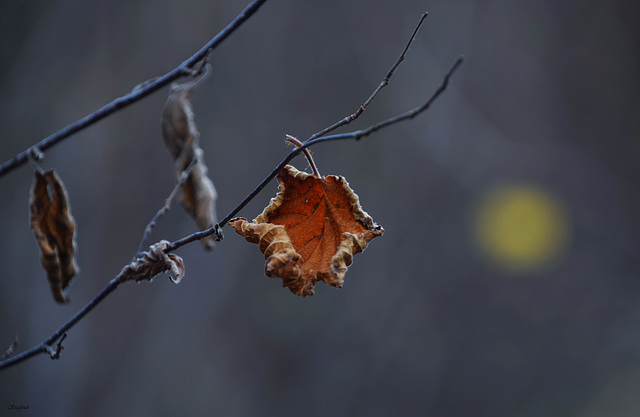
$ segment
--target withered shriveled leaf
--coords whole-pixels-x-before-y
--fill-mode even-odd
[[[52,170],[41,173],[36,171],[30,197],[30,215],[31,227],[41,251],[41,263],[46,273],[54,299],[61,303],[68,303],[69,299],[66,293],[72,279],[78,271],[75,256],[75,243],[74,238],[75,224],[70,212],[66,192],[63,184],[55,172]]]
[[[166,254],[165,251],[170,242],[163,240],[151,246],[148,251],[142,253],[128,265],[123,268],[116,278],[119,282],[134,281],[139,282],[145,280],[150,281],[158,274],[164,272],[168,272],[173,283],[177,284],[181,281],[185,274],[185,268],[183,259],[179,256],[172,253]]]
[[[198,143],[199,134],[194,120],[194,116],[189,97],[197,80],[185,84],[173,85],[164,107],[161,122],[162,134],[165,144],[171,153],[175,161],[176,177],[181,184],[180,191],[180,200],[183,207],[195,220],[201,231],[213,226],[217,221],[215,206],[217,194],[214,184],[207,176],[207,168],[204,161],[203,152]],[[205,248],[209,249],[213,248],[216,237],[212,235],[201,239]],[[184,179],[183,175],[188,175]]]
[[[287,165],[278,175],[281,191],[252,223],[243,218],[232,219],[229,224],[249,242],[258,244],[266,260],[265,274],[270,277],[279,277],[283,279],[283,286],[288,287],[294,293],[301,296],[312,295],[315,282],[322,281],[338,288],[342,287],[344,277],[354,255],[363,251],[372,239],[383,234],[384,230],[363,210],[356,195],[343,177],[331,175],[323,178],[318,178]]]

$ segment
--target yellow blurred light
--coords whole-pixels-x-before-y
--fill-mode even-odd
[[[569,229],[569,220],[563,206],[547,192],[534,186],[523,185],[519,186],[503,186],[492,189],[485,196],[477,212],[476,225],[476,232],[478,243],[489,259],[504,269],[521,272],[535,270],[548,265],[551,261],[555,260],[565,247],[568,239]]]

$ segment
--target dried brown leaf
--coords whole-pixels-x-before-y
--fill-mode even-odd
[[[66,191],[62,182],[55,172],[54,170],[43,172],[35,172],[34,180],[30,196],[30,213],[31,227],[41,252],[41,263],[46,273],[54,299],[61,303],[68,303],[67,289],[78,270],[75,258],[75,224],[70,212]]]
[[[180,200],[183,207],[194,219],[201,230],[205,230],[213,226],[217,221],[215,206],[217,194],[214,184],[207,175],[208,170],[204,161],[203,152],[198,143],[199,133],[195,124],[193,111],[189,98],[196,81],[183,84],[173,85],[164,107],[161,121],[162,135],[165,143],[175,161],[176,176],[181,185],[180,190]],[[214,246],[215,236],[209,236],[200,240],[206,249],[210,249]]]
[[[332,175],[322,178],[299,171],[288,165],[277,175],[281,191],[252,223],[243,218],[232,219],[229,224],[249,242],[258,244],[265,258],[265,274],[270,277],[279,277],[283,279],[283,285],[300,296],[313,295],[315,282],[322,281],[338,288],[342,287],[344,277],[354,255],[363,251],[372,239],[383,234],[384,230],[363,210],[356,195],[343,177]]]
[[[174,160],[178,160],[182,156],[186,163],[179,167],[183,171],[193,158],[193,151],[189,149],[190,145],[196,140],[199,135],[194,119],[194,113],[189,98],[191,94],[193,87],[191,83],[173,84],[163,110],[161,122],[162,133],[165,144],[173,156]]]
[[[172,253],[166,254],[164,250],[169,246],[170,242],[163,240],[151,246],[148,251],[142,253],[128,265],[123,268],[116,279],[120,282],[130,281],[134,280],[138,282],[145,280],[150,281],[157,275],[163,272],[167,272],[172,282],[177,284],[181,281],[185,274],[185,267],[183,259],[179,256]]]

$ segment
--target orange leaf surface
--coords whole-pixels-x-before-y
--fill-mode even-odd
[[[373,238],[382,235],[384,231],[360,206],[359,199],[343,177],[332,175],[322,178],[300,171],[288,165],[277,175],[281,190],[259,216],[250,223],[244,218],[233,219],[228,223],[249,242],[258,244],[266,260],[265,274],[270,277],[279,277],[283,279],[283,285],[296,294],[302,296],[313,295],[315,282],[321,281],[338,288],[342,287],[344,276],[355,254],[362,252]]]

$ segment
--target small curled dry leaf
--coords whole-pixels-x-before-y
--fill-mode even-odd
[[[174,160],[178,160],[185,150],[196,140],[199,135],[194,119],[194,115],[191,103],[189,99],[193,88],[192,83],[172,84],[167,100],[164,105],[161,122],[162,133],[165,144],[173,156]],[[193,153],[184,152],[183,158],[189,162],[193,157]],[[183,170],[186,166],[181,167]]]
[[[196,222],[200,230],[205,230],[213,226],[217,221],[215,206],[217,194],[214,184],[207,175],[208,170],[204,161],[203,152],[198,143],[199,134],[194,119],[194,115],[189,98],[194,86],[200,79],[186,83],[173,85],[163,110],[161,122],[162,135],[165,143],[175,161],[176,177],[180,184],[180,201],[182,206]],[[206,249],[212,249],[215,244],[215,236],[209,236],[200,240]]]
[[[359,199],[343,177],[330,175],[322,178],[299,171],[288,164],[278,175],[281,190],[259,216],[250,223],[244,218],[232,219],[229,224],[250,243],[258,244],[265,258],[265,274],[270,277],[281,277],[284,285],[294,293],[302,296],[313,295],[315,282],[320,281],[341,289],[345,275],[354,255],[364,251],[370,241],[385,232],[360,206]]]
[[[181,257],[172,253],[166,254],[164,250],[169,246],[170,242],[163,240],[151,246],[148,251],[143,252],[134,260],[128,265],[123,268],[116,278],[120,282],[130,281],[134,280],[137,282],[145,280],[150,281],[157,275],[163,272],[167,272],[172,282],[177,284],[181,281],[185,274],[185,268],[184,263]]]
[[[203,161],[203,150],[197,147],[193,150],[197,162],[184,174],[186,178],[182,177],[181,186],[179,191],[180,201],[182,206],[196,222],[200,230],[206,230],[213,226],[217,221],[215,206],[217,198],[217,193],[214,184],[207,175],[207,168]],[[210,249],[214,248],[215,236],[208,236],[201,240],[206,249]]]
[[[46,273],[52,294],[56,301],[62,303],[68,303],[67,290],[78,269],[75,257],[75,224],[70,212],[66,191],[62,182],[54,170],[42,172],[36,171],[30,197],[30,216],[31,228],[41,252],[41,263]]]

